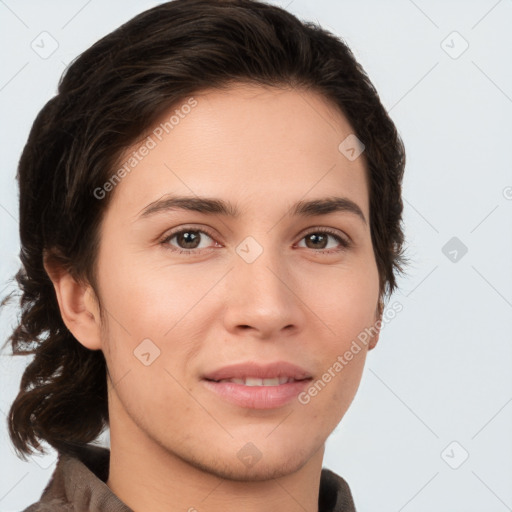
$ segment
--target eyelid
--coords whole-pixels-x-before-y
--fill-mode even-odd
[[[196,231],[207,235],[216,242],[218,235],[213,233],[213,230],[205,226],[199,225],[181,225],[159,237],[158,241],[160,244],[164,244],[174,237],[176,235],[188,230],[191,231]],[[180,249],[178,248],[175,250],[188,251],[198,252],[197,250],[191,249]]]
[[[352,239],[345,233],[337,229],[324,226],[313,226],[302,232],[299,237],[299,242],[303,240],[307,235],[315,233],[324,233],[339,239],[342,246],[342,249],[326,249],[312,250],[317,253],[326,254],[340,252],[351,247],[353,243]],[[209,227],[198,225],[182,225],[168,232],[159,238],[159,244],[164,245],[168,245],[169,240],[178,234],[188,230],[206,234],[209,237],[217,244],[217,236]],[[204,249],[182,249],[173,247],[169,250],[180,253],[199,254],[204,251],[213,248],[211,247]]]
[[[309,228],[301,234],[301,239],[309,234],[319,232],[324,232],[340,238],[344,240],[348,244],[353,243],[351,237],[343,231],[335,228],[331,228],[326,226],[316,226]]]

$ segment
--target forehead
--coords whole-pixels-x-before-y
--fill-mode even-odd
[[[260,209],[266,205],[268,210],[276,207],[276,201],[283,204],[313,197],[338,193],[357,201],[367,217],[369,209],[364,154],[351,162],[339,149],[340,143],[354,132],[348,121],[336,106],[317,92],[238,84],[224,90],[207,90],[185,99],[162,114],[150,132],[137,144],[127,149],[120,161],[121,166],[130,160],[136,163],[115,187],[112,206],[126,216],[133,216],[147,204],[167,193],[222,197],[241,204],[241,210]]]

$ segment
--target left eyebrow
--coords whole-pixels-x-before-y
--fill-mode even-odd
[[[232,203],[216,198],[185,196],[166,196],[149,204],[138,214],[137,218],[146,218],[162,212],[181,210],[193,211],[205,214],[213,214],[222,215],[234,218],[238,218],[241,213],[237,206]],[[360,207],[353,201],[345,197],[326,197],[307,201],[299,201],[292,206],[291,216],[295,216],[308,217],[326,215],[335,212],[344,212],[356,215],[366,225],[367,221]]]
[[[366,226],[367,221],[360,207],[353,201],[345,197],[328,197],[309,201],[300,201],[295,204],[292,215],[297,215],[305,217],[322,215],[326,215],[335,212],[345,212],[354,214],[361,219]]]

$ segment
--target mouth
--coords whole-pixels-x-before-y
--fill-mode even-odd
[[[219,383],[226,382],[231,382],[237,384],[251,387],[258,386],[277,386],[293,382],[299,382],[305,380],[311,380],[310,378],[300,379],[296,379],[292,377],[283,376],[283,377],[266,378],[250,377],[238,378],[222,379],[218,380],[210,379],[204,379],[211,382],[215,382]]]
[[[313,377],[309,372],[299,366],[284,362],[277,362],[264,365],[260,365],[253,362],[248,362],[229,366],[213,371],[201,377],[205,387],[223,400],[242,408],[257,409],[269,409],[281,407],[293,401],[297,396],[309,383]]]

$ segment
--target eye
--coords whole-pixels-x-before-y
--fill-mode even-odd
[[[342,236],[335,231],[325,228],[316,228],[313,230],[308,232],[301,240],[305,240],[305,247],[317,250],[314,252],[327,253],[336,253],[347,249],[352,245],[348,238]],[[329,238],[336,240],[341,248],[336,249],[336,245],[327,248]]]
[[[165,248],[178,253],[192,255],[201,253],[202,251],[214,247],[207,244],[208,240],[218,243],[213,238],[214,235],[205,229],[186,228],[186,227],[172,232],[166,236],[160,242]],[[327,254],[340,252],[351,247],[351,242],[348,238],[342,236],[336,231],[325,228],[315,228],[304,235],[301,240],[305,240],[305,247],[311,249],[318,253]],[[336,245],[329,247],[329,238],[338,241],[338,249]]]
[[[205,238],[208,239],[213,240],[213,235],[208,232],[209,231],[190,228],[183,228],[178,231],[175,231],[167,235],[160,243],[165,247],[173,251],[184,254],[195,254],[201,252],[201,250],[208,248],[208,245],[204,245]],[[176,239],[177,247],[170,241]]]

